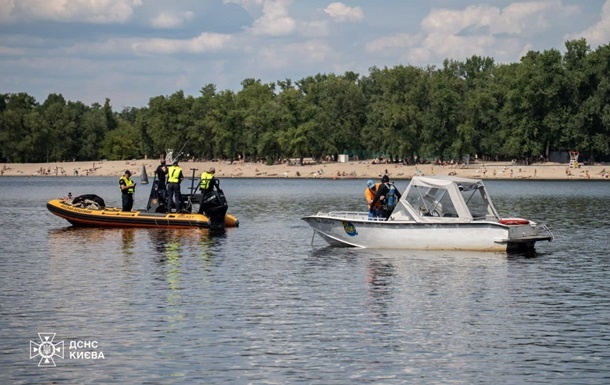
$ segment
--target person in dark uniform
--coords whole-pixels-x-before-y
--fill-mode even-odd
[[[123,176],[119,180],[119,186],[122,193],[122,211],[131,211],[133,206],[134,200],[133,196],[135,192],[135,188],[136,184],[131,178],[131,172],[128,170],[126,170]]]
[[[390,216],[395,207],[396,203],[401,197],[401,193],[394,186],[392,182],[391,184],[388,175],[384,175],[381,179],[381,183],[377,189],[375,196],[370,204],[371,207],[375,207],[378,202],[381,202],[381,210],[380,212],[381,216],[387,220]],[[394,195],[392,200],[395,202],[392,206],[388,204],[390,194]]]
[[[162,158],[160,164],[157,168],[155,172],[157,182],[157,189],[160,190],[166,190],[166,177],[168,173],[168,168],[166,164],[166,160]]]
[[[180,212],[181,208],[181,197],[180,184],[184,178],[182,171],[177,160],[174,160],[173,164],[168,168],[167,193],[168,191],[167,204],[167,212],[170,213],[175,202],[176,212]]]

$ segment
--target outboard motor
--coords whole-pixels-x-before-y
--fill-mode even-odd
[[[201,204],[204,212],[210,221],[210,229],[215,230],[222,230],[225,226],[225,216],[228,209],[228,206],[226,198],[223,192],[219,187],[218,181],[216,179],[216,189],[205,193],[202,198]]]

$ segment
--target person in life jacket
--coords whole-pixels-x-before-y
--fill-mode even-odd
[[[387,220],[390,216],[396,205],[398,201],[401,197],[401,194],[392,182],[391,184],[388,175],[384,175],[381,179],[381,183],[377,190],[377,191],[371,205],[373,208],[377,202],[381,202],[382,209],[381,210],[381,216]]]
[[[180,212],[181,208],[181,197],[180,184],[184,178],[183,175],[182,170],[179,165],[178,160],[174,160],[172,166],[168,167],[167,182],[167,191],[168,195],[167,200],[167,212],[170,213],[175,202],[176,212]]]
[[[123,176],[119,180],[119,186],[122,193],[122,211],[131,211],[133,206],[134,200],[133,196],[135,192],[135,188],[136,184],[131,178],[131,172],[128,170],[126,170]]]
[[[374,205],[376,206],[371,206],[371,204],[381,183],[376,183],[372,180],[368,180],[366,183],[366,188],[364,193],[367,203],[369,211],[369,219],[379,218],[381,214],[381,202],[379,201]]]
[[[208,169],[209,170],[203,172],[201,176],[200,187],[200,188],[203,194],[204,193],[212,190],[214,186],[214,181],[215,169],[216,168],[212,167]]]
[[[201,176],[200,184],[200,188],[202,195],[202,201],[199,207],[198,213],[203,215],[204,210],[204,206],[203,202],[210,192],[212,192],[216,184],[215,173],[215,168],[211,166],[208,170],[203,172]]]

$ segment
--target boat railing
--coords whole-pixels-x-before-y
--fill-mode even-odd
[[[554,240],[554,236],[553,234],[547,226],[546,224],[538,224],[537,227],[537,229],[539,233],[546,233],[549,237],[549,241],[553,241]]]
[[[368,220],[368,212],[363,212],[343,211],[333,211],[324,213],[320,212],[318,215],[323,215],[331,217],[344,219],[363,220]],[[374,218],[370,220],[384,221],[384,218]]]

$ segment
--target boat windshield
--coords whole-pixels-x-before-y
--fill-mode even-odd
[[[486,193],[484,186],[478,183],[466,183],[448,184],[431,186],[431,183],[414,184],[406,193],[406,201],[420,217],[430,217],[459,218],[473,220],[484,220],[492,217],[496,217],[495,211]]]
[[[447,217],[458,217],[457,211],[453,203],[447,190],[441,188],[422,186],[415,186],[415,188],[410,189],[406,198],[409,204],[416,210],[417,210],[420,216]]]
[[[490,206],[484,187],[479,185],[480,186],[473,186],[473,189],[460,189],[461,194],[464,201],[474,220],[475,219],[485,219],[489,215],[494,215],[493,211]]]

